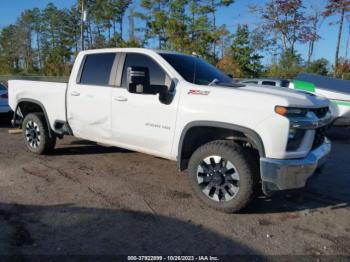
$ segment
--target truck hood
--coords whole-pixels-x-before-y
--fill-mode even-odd
[[[286,88],[276,87],[271,87],[246,85],[239,88],[239,89],[257,94],[265,95],[271,97],[271,96],[276,98],[276,100],[280,100],[282,102],[278,105],[296,107],[309,107],[313,108],[324,107],[329,106],[329,100],[323,97],[317,96],[313,94],[307,92],[294,90]]]

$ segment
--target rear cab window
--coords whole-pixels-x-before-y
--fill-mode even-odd
[[[95,54],[86,55],[83,68],[82,69],[79,84],[90,85],[108,86],[110,82],[110,77],[114,62],[115,61],[116,53],[101,53]]]

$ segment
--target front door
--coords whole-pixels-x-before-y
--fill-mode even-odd
[[[171,87],[172,83],[171,79],[157,62],[147,55],[136,53],[128,53],[125,58],[125,62],[122,70],[122,78],[120,86],[113,89],[112,100],[112,113],[113,117],[112,124],[113,135],[120,143],[124,144],[133,149],[165,156],[170,154],[173,140],[177,110],[177,105],[178,97],[175,90],[170,100],[166,103],[159,98],[159,94],[155,95],[129,93],[127,89],[127,67],[147,67],[149,70],[151,86],[161,85]]]

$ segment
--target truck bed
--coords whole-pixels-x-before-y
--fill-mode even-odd
[[[9,104],[13,111],[15,110],[18,104],[23,100],[28,101],[32,101],[41,104],[43,109],[45,110],[50,122],[51,127],[53,128],[53,120],[66,121],[66,104],[65,99],[66,95],[67,83],[56,82],[52,82],[20,80],[9,80]]]

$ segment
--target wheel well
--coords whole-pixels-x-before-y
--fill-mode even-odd
[[[248,147],[254,150],[257,157],[261,155],[259,152],[260,148],[259,147],[249,134],[242,131],[233,130],[233,129],[217,127],[205,126],[195,126],[188,129],[184,137],[180,142],[181,149],[179,150],[178,161],[179,167],[181,171],[187,169],[189,160],[193,153],[197,149],[201,146],[209,142],[217,140],[223,140],[234,141],[240,144],[245,147]]]
[[[20,126],[22,123],[22,121],[25,117],[27,115],[30,113],[43,113],[45,118],[48,129],[49,135],[51,137],[53,135],[52,132],[47,114],[44,108],[40,103],[41,102],[31,101],[20,101],[17,107],[18,108],[20,109],[20,113],[22,114],[22,119],[18,122]],[[14,122],[16,122],[16,113],[14,117]],[[16,112],[17,114],[17,110],[16,108]]]
[[[44,113],[44,111],[41,106],[33,102],[23,101],[18,104],[18,108],[19,107],[22,114],[23,118],[28,114],[30,113],[39,112]]]

